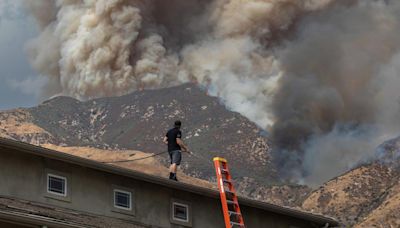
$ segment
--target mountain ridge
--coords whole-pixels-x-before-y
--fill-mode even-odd
[[[244,196],[284,206],[293,207],[338,218],[344,226],[348,225],[358,227],[384,227],[397,226],[400,222],[397,215],[400,207],[399,161],[400,149],[400,138],[391,140],[378,147],[377,160],[364,163],[337,177],[333,178],[314,190],[307,186],[280,182],[274,166],[268,134],[262,129],[238,113],[228,110],[217,98],[208,96],[206,92],[193,84],[185,84],[180,86],[156,90],[139,91],[119,97],[102,98],[86,101],[81,101],[68,97],[55,97],[35,107],[25,109],[21,108],[0,112],[0,137],[5,137],[62,151],[100,161],[106,157],[124,159],[128,158],[124,151],[138,151],[136,156],[144,156],[149,153],[153,154],[167,150],[161,140],[175,119],[183,120],[183,134],[184,140],[194,152],[196,156],[185,155],[181,167],[183,180],[198,185],[209,185],[215,181],[215,172],[211,161],[213,156],[222,156],[228,159],[238,192]],[[163,176],[168,166],[168,157],[165,153],[141,164],[126,164],[127,168],[134,169],[140,167],[150,174]]]

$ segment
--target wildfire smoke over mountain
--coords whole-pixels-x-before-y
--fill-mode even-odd
[[[49,80],[45,96],[61,94],[83,99],[119,95],[145,88],[159,88],[194,81],[207,88],[210,94],[217,96],[231,109],[239,112],[270,132],[273,140],[276,162],[282,176],[296,181],[302,180],[310,184],[319,183],[346,170],[361,160],[371,156],[376,146],[383,141],[397,135],[400,129],[399,113],[400,69],[400,1],[361,0],[300,0],[150,0],[38,0],[26,2],[41,28],[41,34],[28,44],[29,57],[34,68]]]

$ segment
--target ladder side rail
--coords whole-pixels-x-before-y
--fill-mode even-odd
[[[214,158],[214,163],[216,171],[217,177],[218,186],[220,191],[220,195],[221,201],[224,217],[226,228],[232,228],[235,226],[245,227],[243,217],[240,208],[237,195],[234,186],[227,162],[225,159],[216,157],[218,158]]]
[[[215,160],[214,163],[216,170],[218,186],[219,187],[221,202],[223,210],[225,224],[226,226],[226,228],[231,228],[228,204],[226,197],[224,186],[221,169],[222,168],[220,162],[221,161]]]
[[[237,217],[238,222],[244,224],[244,222],[241,211],[239,205],[238,198],[236,192],[236,190],[232,181],[232,179],[230,173],[229,168],[227,163],[224,163],[225,167],[224,167],[227,171],[228,180],[232,182],[231,183],[229,186],[229,191],[233,193],[232,197],[232,201],[236,202],[237,206],[234,206],[234,210],[236,213],[242,215]]]

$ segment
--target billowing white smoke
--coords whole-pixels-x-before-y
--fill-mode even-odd
[[[150,79],[156,80],[159,76],[157,70],[157,64],[165,53],[165,49],[162,45],[162,38],[158,36],[151,36],[141,40],[137,44],[138,50],[145,59],[139,59],[134,66],[131,62],[133,44],[138,41],[139,32],[142,26],[142,14],[137,1],[130,1],[129,5],[125,1],[111,0],[100,0],[96,1],[41,1],[28,1],[32,8],[37,11],[40,16],[46,15],[40,8],[47,5],[45,9],[51,15],[56,15],[52,21],[47,18],[37,18],[42,26],[46,24],[41,35],[29,45],[30,52],[33,65],[40,72],[49,77],[57,85],[51,84],[51,88],[57,87],[60,93],[83,99],[98,97],[125,94],[147,84],[144,83]],[[57,11],[52,13],[51,9]]]
[[[166,3],[159,0],[74,0],[41,0],[26,2],[43,31],[39,37],[31,42],[28,48],[33,66],[42,74],[49,77],[50,82],[46,94],[62,94],[84,99],[124,94],[143,88],[155,88],[173,85],[193,80],[208,87],[211,93],[222,98],[230,108],[243,114],[264,128],[272,124],[273,118],[267,110],[271,103],[271,98],[275,91],[276,83],[280,75],[278,63],[272,50],[266,48],[275,33],[286,31],[297,17],[302,13],[321,8],[329,3],[329,0],[322,1],[308,0],[303,2],[290,0],[215,0],[201,1],[197,0],[183,1],[176,0]],[[170,12],[169,16],[162,15],[165,11]],[[179,40],[179,44],[170,44],[175,40]],[[187,22],[188,25],[182,26],[181,21]],[[171,42],[166,45],[165,40]],[[188,39],[188,33],[192,33]]]
[[[167,87],[194,80],[207,88],[211,94],[219,97],[230,108],[241,113],[262,127],[270,131],[273,139],[276,161],[283,177],[297,180],[301,179],[309,183],[319,183],[346,170],[361,160],[373,154],[374,147],[383,140],[399,133],[399,79],[400,1],[354,0],[337,1],[333,0],[123,0],[36,0],[26,2],[42,29],[40,36],[29,44],[29,52],[32,65],[42,74],[49,78],[47,95],[62,94],[84,99],[125,94],[139,89]]]

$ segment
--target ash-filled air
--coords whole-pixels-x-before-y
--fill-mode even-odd
[[[62,94],[82,99],[120,95],[141,89],[167,87],[191,81],[196,82],[208,89],[209,93],[220,98],[230,109],[239,112],[271,133],[275,162],[283,178],[295,181],[303,181],[308,184],[318,184],[347,170],[359,162],[370,158],[380,143],[400,134],[400,2],[395,0],[178,0],[36,0],[26,2],[41,31],[40,35],[26,46],[32,66],[49,81],[43,96]]]

